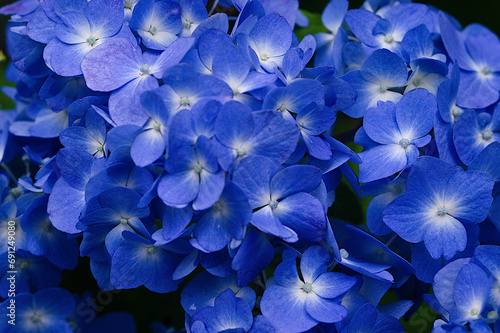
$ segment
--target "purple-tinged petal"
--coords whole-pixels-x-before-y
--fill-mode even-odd
[[[120,38],[113,38],[98,46],[91,52],[88,53],[82,63],[82,70],[88,87],[93,90],[98,91],[112,91],[139,77],[141,73],[139,68],[143,65],[138,63],[141,54],[140,49],[136,48],[130,41]]]

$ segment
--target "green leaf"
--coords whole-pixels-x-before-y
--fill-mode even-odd
[[[295,29],[295,32],[299,40],[302,40],[306,35],[311,34],[313,35],[320,32],[328,32],[328,31],[323,25],[321,19],[321,14],[319,13],[315,13],[307,11],[308,10],[301,9],[302,13],[306,15],[309,20],[309,26],[304,28],[299,28]]]
[[[6,80],[5,75],[7,65],[7,61],[0,61],[0,87],[7,86],[16,86],[13,83]],[[11,109],[15,107],[15,103],[13,101],[0,91],[0,109]]]

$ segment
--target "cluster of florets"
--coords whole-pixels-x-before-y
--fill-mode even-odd
[[[102,291],[144,287],[159,294],[175,291],[184,280],[181,298],[188,333],[236,332],[404,332],[400,317],[414,315],[424,300],[443,318],[435,321],[433,332],[500,332],[500,198],[497,184],[500,180],[500,40],[490,30],[476,23],[463,29],[454,18],[431,7],[406,1],[367,0],[361,9],[348,10],[348,0],[331,0],[321,17],[325,31],[298,39],[293,27],[308,25],[308,19],[298,8],[298,1],[232,0],[209,2],[202,0],[21,0],[0,9],[0,14],[12,15],[6,37],[10,62],[6,76],[18,86],[2,90],[17,103],[15,109],[0,112],[0,157],[5,173],[0,174],[1,288],[1,332],[135,332],[132,315],[112,312],[92,321],[81,317],[80,300],[90,297],[58,288],[63,271],[77,267],[78,256],[89,257],[91,272]],[[366,225],[354,226],[337,218],[333,202],[351,190],[367,204]],[[7,323],[11,251],[6,246],[16,240],[18,327]],[[391,292],[393,303],[380,299]],[[167,330],[155,323],[156,331]],[[8,232],[15,226],[15,238]]]

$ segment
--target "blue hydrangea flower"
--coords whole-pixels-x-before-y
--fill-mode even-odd
[[[192,203],[193,209],[202,210],[209,208],[218,200],[224,188],[225,182],[225,173],[219,166],[213,142],[208,139],[204,136],[200,136],[197,140],[195,146],[185,145],[178,147],[171,147],[168,158],[165,163],[165,168],[167,172],[162,178],[158,186],[158,195],[166,205],[177,208],[183,208]]]
[[[228,181],[218,201],[197,220],[197,224],[193,230],[193,238],[191,241],[192,246],[204,252],[215,252],[224,248],[232,240],[242,240],[245,236],[246,227],[250,220],[252,212],[245,195],[234,183]]]
[[[494,142],[500,141],[500,106],[496,106],[492,114],[485,112],[477,112],[473,110],[466,110],[458,119],[453,129],[453,142],[460,160],[468,166],[479,154],[485,147]]]
[[[123,231],[122,236],[125,240],[113,253],[111,262],[110,281],[113,286],[118,289],[129,289],[136,288],[142,285],[152,291],[160,293],[166,293],[176,290],[178,285],[182,281],[173,281],[172,275],[176,267],[183,257],[169,251],[169,245],[155,246],[153,241],[128,231]]]
[[[82,71],[88,87],[94,91],[112,92],[109,102],[109,111],[111,118],[117,125],[132,124],[141,126],[147,121],[148,116],[143,110],[140,103],[140,96],[142,92],[155,89],[159,86],[158,81],[166,69],[178,63],[191,47],[194,41],[188,38],[181,38],[172,43],[169,48],[160,54],[148,51],[143,54],[139,46],[123,38],[114,38],[100,45],[87,54],[82,63]]]
[[[193,278],[183,289],[181,293],[181,302],[182,306],[188,315],[192,316],[198,311],[208,306],[214,306],[215,300],[222,292],[230,288],[238,298],[242,299],[247,303],[249,308],[253,309],[255,305],[256,297],[255,291],[248,287],[243,287],[241,288],[236,285],[236,279],[234,274],[225,278],[216,277],[207,272],[204,271]]]
[[[254,155],[244,159],[240,163],[235,169],[233,175],[233,180],[243,191],[247,197],[251,206],[255,210],[250,223],[260,230],[281,238],[289,242],[295,242],[299,239],[318,241],[323,237],[326,230],[326,219],[323,206],[319,200],[309,193],[320,185],[322,173],[317,167],[303,165],[291,166],[278,171],[278,166],[270,160],[262,156]]]
[[[452,68],[450,78],[441,83],[438,88],[436,97],[438,104],[438,114],[435,118],[434,129],[435,142],[439,153],[439,158],[448,163],[457,165],[460,164],[460,160],[457,154],[453,139],[453,129],[459,117],[463,114],[464,110],[456,105],[459,84],[460,80],[460,71],[457,64],[455,63]]]
[[[150,211],[148,207],[137,208],[140,199],[140,195],[131,189],[119,186],[108,189],[104,191],[96,197],[89,203],[84,215],[80,219],[77,226],[80,230],[84,231],[84,237],[81,247],[82,255],[86,255],[96,248],[104,246],[108,253],[112,255],[120,246],[126,242],[122,235],[123,231],[138,232],[145,236],[149,234],[142,219],[146,221]]]
[[[256,23],[248,35],[239,34],[238,45],[245,52],[249,52],[249,57],[256,68],[262,68],[266,71],[272,73],[276,67],[281,67],[284,55],[292,45],[292,31],[290,26],[286,20],[278,14],[274,13],[265,16]]]
[[[72,269],[77,265],[78,257],[78,243],[76,238],[68,238],[66,234],[56,229],[52,224],[47,213],[47,208],[48,196],[45,195],[36,199],[31,203],[22,216],[21,221],[21,227],[26,233],[26,247],[32,254],[37,255],[46,256],[48,260],[59,268],[68,269]]]
[[[391,51],[400,54],[401,50],[401,43],[407,32],[412,29],[427,21],[430,12],[427,6],[420,4],[410,4],[398,3],[397,5],[385,7],[384,13],[379,16],[365,9],[358,9],[350,10],[346,15],[346,21],[356,37],[364,44],[368,53],[370,53],[374,50],[383,48]]]
[[[401,170],[415,161],[419,155],[419,148],[428,144],[431,138],[428,134],[433,126],[433,120],[437,110],[436,100],[430,93],[423,89],[418,89],[407,94],[395,105],[391,102],[379,102],[376,108],[369,109],[364,119],[363,128],[365,139],[358,138],[356,142],[368,148],[359,155],[362,160],[359,173],[360,182],[369,182],[387,177]]]
[[[155,50],[164,50],[179,37],[177,37],[181,30],[181,7],[177,2],[166,0],[141,0],[134,8],[129,25],[132,30],[136,31],[138,35],[142,38],[142,42],[147,48]]]
[[[68,291],[58,288],[46,288],[34,294],[24,293],[16,295],[15,300],[16,311],[15,316],[16,316],[15,325],[11,325],[5,319],[0,324],[0,329],[4,332],[24,332],[51,332],[72,333],[73,329],[65,319],[73,313],[75,306],[75,301],[72,295]],[[2,304],[1,308],[2,317],[7,318],[9,311],[10,299],[6,299]]]
[[[315,67],[324,66],[329,66],[333,65],[339,74],[343,74],[342,71],[343,64],[342,53],[343,46],[347,43],[348,39],[347,33],[345,31],[342,27],[343,21],[348,8],[348,0],[332,0],[327,5],[322,14],[321,20],[323,24],[331,33],[319,33],[315,35],[318,46],[314,61]]]
[[[375,333],[383,332],[392,333],[403,333],[405,330],[398,320],[390,315],[378,313],[377,309],[371,304],[368,303],[361,306],[355,313],[350,322],[341,332],[344,333],[362,333],[360,332]]]
[[[266,288],[260,304],[262,313],[279,331],[294,332],[301,332],[306,331],[321,322],[330,323],[342,320],[347,314],[345,308],[339,304],[342,296],[356,283],[356,278],[339,273],[327,272],[327,263],[330,259],[328,252],[320,246],[314,246],[307,249],[302,256],[300,262],[301,278],[297,271],[296,257],[294,256],[285,260],[277,266],[274,275],[276,283]]]
[[[390,90],[407,85],[408,73],[407,67],[401,58],[388,50],[382,49],[374,52],[364,61],[359,70],[351,71],[341,77],[346,81],[355,89],[358,95],[354,104],[342,111],[351,117],[359,118],[364,116],[368,108],[376,106],[378,101],[391,101],[395,103],[401,99],[402,95],[400,93]]]
[[[60,138],[61,143],[67,148],[75,148],[86,152],[97,158],[102,157],[106,155],[106,122],[92,109],[85,114],[85,126],[73,126],[68,128],[61,133]]]
[[[433,258],[438,259],[443,255],[445,259],[449,259],[455,255],[457,251],[463,251],[468,243],[464,223],[478,223],[483,221],[486,217],[492,201],[491,192],[494,183],[488,174],[474,171],[459,171],[449,164],[432,157],[423,157],[415,162],[408,177],[406,193],[397,198],[386,207],[383,213],[384,222],[400,236],[408,242],[417,243],[423,240],[428,251]]]
[[[252,310],[249,306],[246,301],[235,296],[234,292],[230,289],[226,289],[215,298],[214,306],[209,306],[197,311],[191,319],[191,323],[202,323],[207,328],[206,332],[238,331],[246,332],[250,330],[253,322]]]
[[[21,293],[30,292],[58,286],[61,280],[61,272],[59,268],[50,262],[43,256],[35,256],[26,251],[20,249],[16,251],[15,275],[16,292]],[[0,296],[4,298],[8,298],[8,293],[11,281],[7,279],[13,274],[7,272],[13,270],[8,267],[8,253],[4,252],[0,256],[3,260],[5,264],[0,264],[0,274],[1,278],[0,283]]]
[[[279,164],[283,163],[293,152],[299,139],[299,132],[294,124],[286,120],[277,112],[264,111],[252,112],[250,108],[238,102],[228,102],[222,106],[215,123],[215,136],[225,149],[218,148],[218,150],[222,150],[219,154],[219,161],[226,169],[230,167],[235,160],[240,160],[252,155],[259,155],[267,157]]]
[[[144,131],[135,137],[130,150],[130,155],[135,164],[140,167],[144,167],[151,164],[161,157],[164,153],[168,143],[169,118],[170,114],[163,101],[156,92],[148,91],[141,94],[141,104],[150,118],[143,127]]]
[[[95,160],[93,156],[86,152],[71,148],[64,148],[59,151],[55,158],[57,169],[61,175],[54,184],[48,202],[47,210],[50,220],[55,228],[64,232],[72,234],[76,234],[80,232],[76,227],[81,213],[85,206],[85,187],[91,176],[91,169]]]
[[[494,246],[481,246],[476,249],[477,261],[466,258],[456,260],[443,267],[435,276],[433,284],[435,299],[438,311],[449,324],[455,326],[470,323],[471,327],[476,326],[486,326],[491,320],[498,307],[495,303],[490,304],[490,299],[495,302],[496,296],[494,284],[495,278],[490,275],[490,271],[495,271],[495,267],[494,260],[498,258],[498,249]],[[492,308],[494,312],[488,316]],[[483,265],[487,265],[486,271]]]
[[[82,74],[81,64],[83,59],[88,52],[112,37],[118,34],[125,37],[128,27],[124,26],[124,33],[120,34],[123,24],[124,11],[123,10],[123,2],[119,0],[105,1],[98,0],[92,1],[78,11],[74,10],[60,13],[54,29],[57,38],[52,39],[45,49],[44,54],[45,59],[48,63],[49,67],[62,76],[77,76]]]
[[[460,69],[461,78],[457,98],[457,104],[462,107],[467,108],[484,108],[496,102],[499,97],[499,67],[500,60],[499,56],[500,46],[500,41],[496,35],[485,27],[477,24],[470,25],[460,32],[445,14],[441,12],[439,14],[439,25],[443,42],[452,61],[457,61]]]

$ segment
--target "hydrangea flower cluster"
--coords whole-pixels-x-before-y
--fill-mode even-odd
[[[449,14],[412,1],[366,0],[361,9],[349,9],[348,0],[330,0],[321,17],[325,30],[297,38],[308,21],[296,0],[133,0],[20,0],[0,8],[0,14],[10,15],[6,47],[11,60],[6,75],[16,86],[2,89],[17,105],[0,113],[0,220],[2,251],[0,264],[1,332],[137,332],[132,313],[110,312],[100,316],[97,305],[83,315],[81,306],[90,294],[72,294],[61,285],[66,273],[79,265],[89,270],[102,292],[143,287],[154,293],[180,292],[186,333],[269,332],[400,332],[425,301],[436,313],[432,332],[500,332],[500,152],[500,39],[484,26],[475,23],[464,28]],[[354,225],[339,218],[343,197],[357,195],[366,207],[366,223]],[[152,323],[151,332],[168,332],[181,329]],[[17,325],[6,321],[15,302]],[[16,291],[9,293],[15,271]]]

